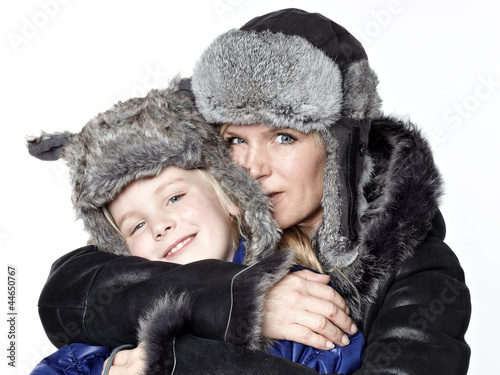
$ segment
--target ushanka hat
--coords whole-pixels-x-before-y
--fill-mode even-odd
[[[218,124],[248,125],[261,124],[276,128],[288,127],[306,133],[318,130],[325,142],[328,158],[324,176],[323,211],[323,222],[314,240],[320,261],[324,266],[343,267],[350,265],[357,256],[358,231],[360,226],[358,211],[366,204],[361,190],[370,173],[371,164],[365,153],[371,120],[381,115],[381,101],[376,89],[378,82],[377,76],[370,67],[363,47],[346,29],[318,13],[309,13],[296,9],[284,9],[255,18],[238,30],[234,29],[219,36],[204,52],[195,66],[192,78],[192,88],[198,108],[207,121]]]
[[[103,210],[127,185],[136,180],[157,176],[166,167],[173,166],[188,170],[198,168],[204,169],[215,178],[233,202],[241,209],[241,229],[246,240],[245,264],[252,264],[274,248],[279,238],[279,229],[271,215],[268,199],[256,181],[251,178],[247,172],[232,162],[229,149],[214,127],[208,124],[197,111],[192,98],[183,93],[183,80],[175,79],[166,90],[152,90],[145,98],[135,98],[116,104],[109,110],[98,115],[87,123],[79,133],[66,132],[51,134],[44,133],[39,137],[27,141],[30,154],[42,160],[64,159],[69,167],[73,190],[72,201],[78,217],[83,220],[84,226],[90,235],[89,242],[103,251],[118,254],[131,255],[124,239],[106,218]]]

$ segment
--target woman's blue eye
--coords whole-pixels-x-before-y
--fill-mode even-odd
[[[276,142],[284,144],[288,144],[293,143],[296,139],[292,136],[289,134],[279,134],[276,138]]]
[[[245,142],[242,138],[236,137],[231,137],[226,139],[226,141],[230,144],[238,144],[245,143]]]

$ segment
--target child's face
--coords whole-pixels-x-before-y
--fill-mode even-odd
[[[107,208],[124,237],[132,255],[140,256],[152,260],[159,260],[184,264],[203,259],[218,259],[230,262],[234,254],[232,225],[230,217],[221,204],[212,186],[201,174],[194,170],[185,170],[174,167],[168,167],[157,176],[149,179],[137,180],[126,187]],[[238,214],[238,209],[235,205],[229,214],[234,215]]]

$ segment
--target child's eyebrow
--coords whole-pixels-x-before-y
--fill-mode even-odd
[[[116,224],[119,229],[120,232],[124,232],[121,229],[121,227],[124,221],[128,218],[134,215],[134,211],[127,211],[126,213],[119,218],[119,220],[117,220]]]
[[[184,181],[184,179],[182,178],[178,178],[171,180],[159,185],[154,191],[153,193],[154,195],[158,195],[169,186],[176,183]]]

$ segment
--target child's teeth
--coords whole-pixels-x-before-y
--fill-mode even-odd
[[[179,250],[188,242],[194,237],[192,236],[179,243],[175,248],[174,248],[168,253],[171,254],[172,254],[178,251]]]

